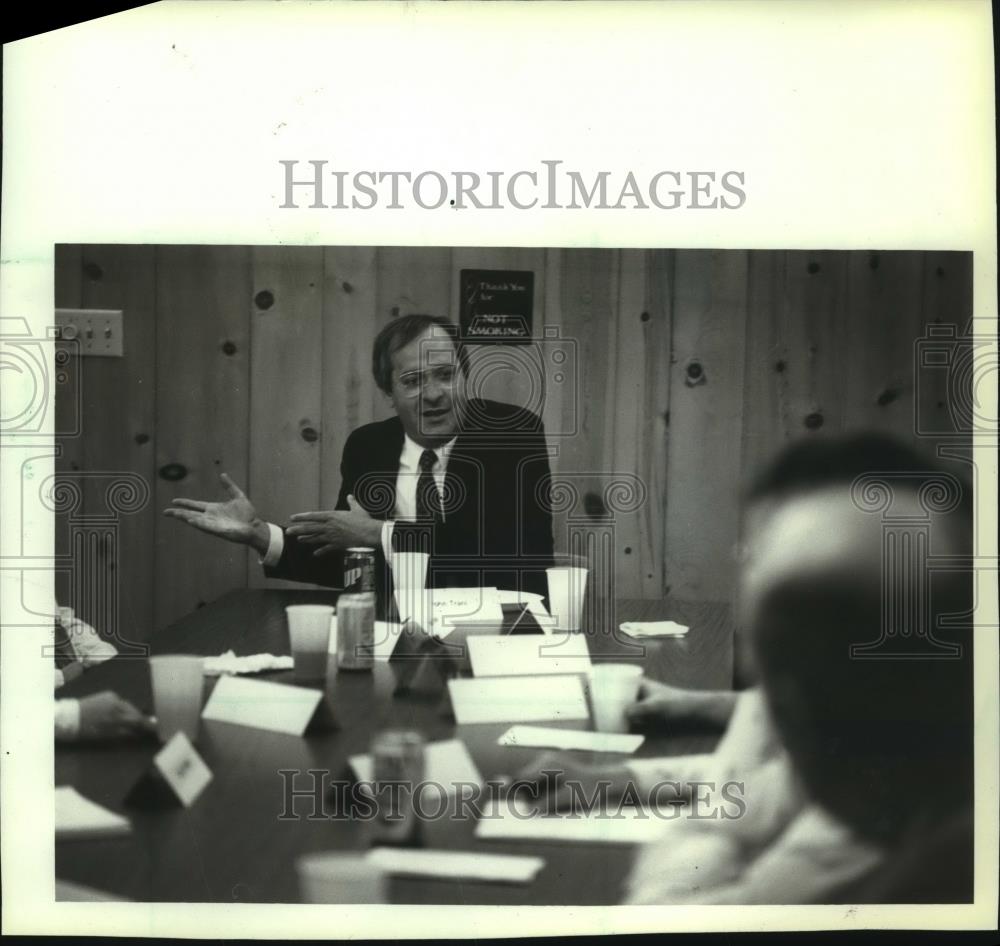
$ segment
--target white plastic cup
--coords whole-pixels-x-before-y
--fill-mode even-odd
[[[331,630],[331,620],[334,613],[334,607],[327,605],[306,604],[289,606],[285,608],[288,623],[291,648],[294,664],[294,679],[299,682],[316,682],[325,680]]]
[[[296,862],[301,900],[307,903],[359,904],[376,903],[385,903],[387,899],[387,878],[385,872],[360,854],[319,852],[302,856]]]
[[[591,670],[590,683],[590,691],[595,729],[600,732],[617,733],[628,732],[627,708],[637,700],[644,669],[639,665],[621,664],[595,664]]]
[[[401,620],[412,619],[425,628],[429,627],[430,615],[429,595],[425,591],[430,554],[420,552],[394,552],[390,558],[398,612]]]
[[[203,689],[203,658],[189,655],[160,655],[149,659],[158,737],[165,743],[178,731],[182,731],[193,744],[198,735]]]
[[[588,572],[587,568],[572,566],[559,566],[546,569],[548,584],[550,612],[555,621],[555,628],[559,630],[580,631],[587,576]]]

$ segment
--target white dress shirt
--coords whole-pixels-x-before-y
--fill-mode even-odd
[[[668,823],[662,836],[639,849],[628,883],[627,902],[635,904],[740,904],[820,902],[843,884],[859,878],[881,863],[882,851],[862,841],[808,798],[776,731],[759,687],[741,692],[728,727],[714,754],[630,761],[627,766],[640,787],[648,791],[660,781],[710,780],[717,787],[730,781],[742,782],[745,810],[740,818],[715,820],[684,817]]]
[[[386,562],[392,561],[392,534],[395,521],[414,521],[416,517],[416,496],[417,484],[420,473],[420,459],[425,449],[404,433],[404,444],[400,455],[396,483],[396,501],[393,519],[385,522],[382,527],[381,542]],[[431,470],[440,495],[444,493],[447,464],[456,439],[452,439],[433,451],[438,457]],[[260,561],[262,565],[270,567],[277,565],[283,551],[284,541],[283,531],[276,524],[268,523],[270,538],[268,549]]]

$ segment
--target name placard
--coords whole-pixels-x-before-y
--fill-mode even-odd
[[[223,677],[218,682],[202,713],[203,719],[300,736],[311,726],[333,725],[332,715],[321,690],[238,677]]]
[[[151,767],[136,783],[126,798],[126,803],[133,806],[144,807],[179,804],[186,808],[193,804],[213,778],[213,774],[182,731],[176,733],[153,758]]]
[[[490,636],[470,637],[467,642],[472,669],[475,677],[521,676],[579,674],[590,674],[591,663],[586,639],[582,634],[562,634],[494,637]]]
[[[517,676],[513,677],[491,677],[449,680],[448,685],[454,715],[458,724],[589,719],[589,709],[579,676]]]

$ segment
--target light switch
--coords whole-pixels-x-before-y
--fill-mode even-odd
[[[56,323],[56,340],[77,340],[76,354],[85,355],[111,357],[122,357],[124,353],[123,348],[123,310],[87,309],[63,309],[55,309]]]

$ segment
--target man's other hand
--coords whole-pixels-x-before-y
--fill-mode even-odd
[[[270,539],[270,532],[266,524],[259,518],[253,505],[242,491],[224,472],[219,479],[230,496],[225,502],[208,502],[182,498],[173,499],[172,506],[164,511],[164,515],[181,520],[203,531],[229,541],[249,545],[254,548],[262,555],[266,553]]]
[[[643,677],[637,702],[626,708],[626,716],[632,728],[641,729],[663,730],[678,722],[693,722],[718,726],[725,726],[735,705],[736,695],[729,691],[699,691],[673,686]]]
[[[118,739],[155,731],[155,723],[151,718],[144,715],[130,703],[111,691],[104,691],[79,699],[80,711],[79,738],[86,740],[99,740]]]
[[[377,547],[380,541],[383,523],[372,518],[357,502],[353,496],[348,496],[349,511],[319,511],[298,513],[291,516],[292,524],[286,530],[286,534],[295,536],[305,545],[316,546],[314,555],[320,556],[358,546]]]

